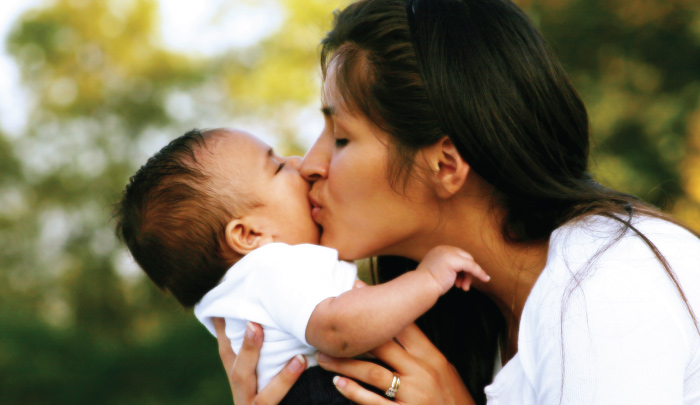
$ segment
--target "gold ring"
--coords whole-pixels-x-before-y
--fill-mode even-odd
[[[398,375],[399,374],[394,373],[393,376],[392,382],[390,388],[386,391],[385,395],[390,398],[395,398],[395,396],[400,386],[400,379]]]

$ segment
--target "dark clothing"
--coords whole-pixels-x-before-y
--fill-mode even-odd
[[[285,405],[314,404],[322,405],[321,404],[337,405],[354,404],[350,400],[346,399],[335,387],[332,380],[335,374],[325,370],[320,367],[310,367],[302,373],[299,379],[293,386],[281,403]]]

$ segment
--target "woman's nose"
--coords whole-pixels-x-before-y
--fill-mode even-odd
[[[332,152],[333,138],[322,134],[307,153],[301,164],[300,169],[301,174],[309,181],[316,181],[327,178],[328,174],[328,169]]]

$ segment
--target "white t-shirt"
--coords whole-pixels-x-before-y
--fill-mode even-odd
[[[248,321],[259,323],[264,329],[264,342],[257,368],[258,388],[262,389],[296,354],[310,356],[316,351],[305,339],[306,326],[313,311],[320,302],[330,297],[335,297],[352,288],[357,275],[355,264],[338,260],[337,250],[315,245],[305,244],[292,246],[280,243],[271,243],[263,246],[246,255],[228,271],[218,286],[208,292],[195,307],[195,314],[212,334],[216,335],[211,317],[223,317],[226,322],[226,335],[230,340],[235,354],[240,350]],[[308,366],[316,365],[315,358],[307,357]]]
[[[494,382],[485,389],[489,405],[532,404],[700,404],[700,336],[674,283],[647,245],[631,230],[620,240],[592,260],[611,240],[610,234],[620,224],[604,217],[592,217],[556,230],[551,237],[547,264],[527,299],[521,319],[517,353],[496,376]],[[655,244],[672,268],[687,299],[700,321],[700,241],[682,228],[662,220],[638,217],[633,224]]]

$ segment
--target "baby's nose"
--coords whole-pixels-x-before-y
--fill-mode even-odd
[[[298,156],[292,156],[286,158],[286,162],[293,167],[298,170],[299,170],[302,162],[302,158]]]

